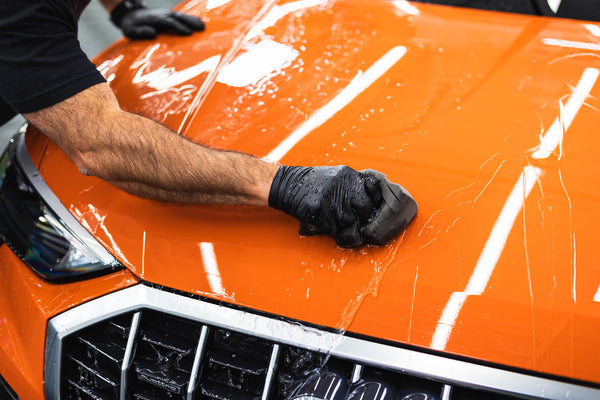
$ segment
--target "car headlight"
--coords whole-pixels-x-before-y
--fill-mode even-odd
[[[0,231],[6,243],[18,257],[44,279],[52,281],[60,281],[82,279],[113,271],[123,267],[68,211],[60,202],[44,182],[26,150],[23,133],[13,139],[0,159]]]

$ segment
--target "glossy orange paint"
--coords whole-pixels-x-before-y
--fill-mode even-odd
[[[47,136],[43,135],[39,130],[31,128],[25,138],[28,152],[35,166],[39,166],[41,160],[50,140]]]
[[[100,57],[97,63],[126,109],[146,115],[204,145],[243,151],[290,165],[349,165],[357,169],[374,168],[406,187],[420,204],[419,215],[405,233],[385,247],[343,250],[326,237],[301,238],[296,220],[272,209],[173,205],[135,198],[97,179],[80,175],[61,150],[50,143],[41,164],[41,174],[62,201],[136,276],[161,285],[316,324],[515,367],[600,383],[598,336],[600,332],[600,256],[596,248],[599,211],[600,141],[596,138],[600,119],[599,41],[584,23],[403,2],[353,0],[320,2],[311,0],[228,2],[210,10],[204,0],[186,2],[180,8],[207,20],[207,31],[187,38],[164,36],[153,42],[119,42]],[[290,147],[278,147],[288,137],[301,138]],[[218,265],[210,263],[213,252]]]
[[[126,269],[110,275],[84,281],[66,284],[51,284],[40,279],[30,268],[25,265],[4,245],[0,249],[0,280],[3,286],[11,290],[0,290],[0,369],[2,375],[19,395],[21,399],[43,399],[43,373],[46,333],[45,329],[47,320],[53,316],[84,302],[122,288],[133,285],[139,281]]]

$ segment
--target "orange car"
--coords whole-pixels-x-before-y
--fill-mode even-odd
[[[242,151],[289,165],[349,165],[358,170],[373,167],[407,188],[419,203],[419,215],[402,235],[384,247],[341,249],[328,237],[300,237],[296,219],[268,208],[191,206],[161,203],[132,196],[96,178],[82,175],[56,145],[33,128],[16,136],[1,160],[0,217],[5,244],[0,249],[0,399],[297,399],[357,400],[600,399],[600,251],[596,248],[600,221],[600,139],[600,24],[590,22],[456,8],[402,1],[354,0],[336,1],[190,0],[178,8],[207,20],[208,31],[188,37],[161,36],[158,41],[117,42],[95,61],[125,109],[152,118],[197,142],[218,148]]]

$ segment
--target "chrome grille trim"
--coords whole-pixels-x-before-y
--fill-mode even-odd
[[[143,309],[149,309],[250,335],[271,341],[326,353],[362,364],[368,364],[443,382],[447,385],[456,384],[526,398],[541,398],[553,400],[586,400],[600,397],[599,389],[538,377],[411,350],[341,335],[210,303],[142,285],[136,285],[104,296],[71,309],[51,319],[47,330],[44,389],[47,400],[59,400],[62,345],[63,339],[68,335],[102,320],[127,312]]]
[[[274,344],[265,380],[265,384],[261,398],[261,400],[268,400],[268,399],[273,381],[274,377],[274,374],[276,367],[279,355],[280,347],[278,344]]]
[[[360,364],[355,363],[354,366],[351,379],[351,382],[354,383],[358,382],[361,378],[362,376],[362,372],[363,366]]]
[[[133,360],[132,357],[134,343],[139,327],[141,315],[141,312],[136,312],[132,318],[131,328],[129,332],[125,353],[121,367],[120,399],[121,400],[127,400],[127,374]]]
[[[187,390],[186,399],[191,400],[193,399],[193,394],[196,384],[200,367],[201,361],[203,357],[209,330],[208,326],[204,325],[203,324],[197,348],[195,355],[191,373],[190,380]]]
[[[442,399],[440,400],[450,400],[452,392],[452,386],[448,385],[444,385],[442,392]]]

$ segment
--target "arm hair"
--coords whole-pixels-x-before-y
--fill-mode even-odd
[[[93,86],[53,106],[25,115],[27,119],[58,144],[73,161],[81,173],[99,177],[130,193],[143,197],[164,201],[202,204],[267,205],[270,187],[278,166],[242,153],[216,150],[197,144],[159,124],[146,118],[123,111],[109,86],[105,82]]]

